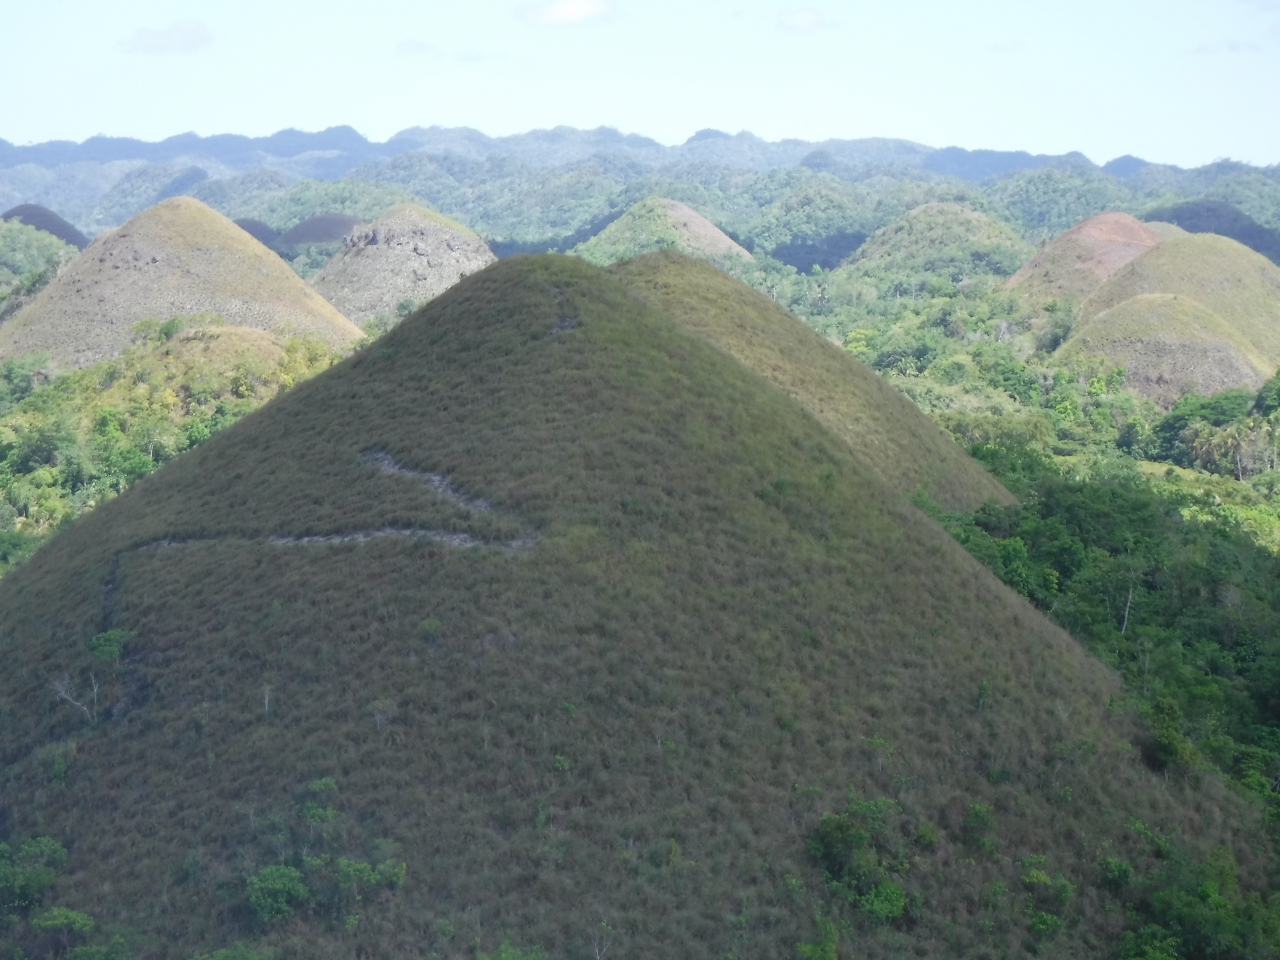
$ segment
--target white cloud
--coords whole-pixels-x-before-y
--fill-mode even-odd
[[[416,58],[434,56],[438,51],[434,45],[424,41],[413,39],[407,39],[398,43],[395,48],[396,55],[401,57]]]
[[[610,11],[604,0],[556,0],[548,5],[525,9],[524,17],[531,22],[544,25],[571,25],[602,17]]]
[[[213,35],[207,26],[196,20],[174,21],[162,29],[140,28],[121,44],[125,50],[131,53],[147,55],[185,54],[193,53],[213,43]]]
[[[786,30],[811,31],[830,28],[837,25],[818,10],[813,8],[803,8],[781,12],[779,16],[779,25]]]

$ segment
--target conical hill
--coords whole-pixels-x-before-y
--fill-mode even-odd
[[[119,229],[101,235],[22,310],[0,328],[0,357],[46,352],[61,366],[82,366],[118,354],[135,339],[134,326],[144,319],[211,313],[220,315],[228,324],[284,333],[292,332],[316,335],[336,347],[358,339],[361,331],[299,278],[281,259],[232,222],[194,199],[182,197],[166,200],[134,217]]]
[[[854,449],[872,473],[889,488],[909,495],[920,489],[946,510],[975,510],[986,501],[1012,502],[1012,496],[904,395],[848,353],[835,346],[767,298],[697,258],[670,252],[646,255],[613,268],[623,282],[688,331],[725,350],[788,395]]]
[[[1084,317],[1095,316],[1141,294],[1167,294],[1191,299],[1223,319],[1244,338],[1273,366],[1280,363],[1280,267],[1237,241],[1213,234],[1190,234],[1171,238],[1120,270],[1082,304],[1081,312]]]
[[[0,220],[8,221],[15,220],[50,234],[65,243],[74,247],[78,250],[83,250],[89,243],[88,238],[73,225],[49,208],[37,204],[23,203],[0,214]]]
[[[1144,766],[1118,681],[877,477],[848,445],[776,387],[606,272],[571,257],[506,259],[456,285],[368,349],[295,389],[97,509],[0,582],[0,739],[8,833],[58,838],[70,855],[46,901],[92,914],[103,931],[124,930],[153,957],[187,958],[233,944],[278,958],[466,956],[543,949],[548,957],[781,958],[824,936],[814,917],[834,917],[841,950],[862,957],[1028,955],[1057,916],[1055,956],[1096,956],[1120,939],[1126,906],[1097,879],[1100,856],[1122,857],[1139,872],[1160,869],[1149,836],[1182,836],[1194,851],[1234,849],[1245,885],[1258,882],[1259,816],[1210,777],[1157,776]],[[1029,862],[1057,883],[1036,914],[1022,908]],[[826,886],[816,850],[844,877],[846,895]]]
[[[1067,358],[1079,355],[1103,359],[1127,369],[1127,385],[1167,408],[1188,393],[1212,394],[1231,387],[1259,388],[1275,366],[1259,354],[1252,344],[1228,323],[1192,299],[1169,294],[1139,294],[1083,322],[1060,350],[1058,355]]]
[[[496,259],[484,241],[466,228],[420,205],[403,205],[393,209],[372,224],[347,236],[344,247],[311,281],[314,287],[349,318],[362,324],[379,315],[395,316],[404,300],[419,304],[429,301],[462,278],[487,266]]]
[[[606,265],[646,253],[670,249],[707,259],[718,260],[724,258],[752,259],[751,254],[702,215],[681,202],[657,197],[638,202],[598,234],[573,249],[572,253],[598,265]]]
[[[1019,290],[1028,300],[1038,305],[1054,300],[1076,302],[1086,298],[1124,266],[1160,244],[1162,238],[1148,226],[1130,215],[1121,213],[1103,213],[1084,220],[1054,239],[1008,281],[1008,286]]]

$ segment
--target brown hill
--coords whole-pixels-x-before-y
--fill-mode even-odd
[[[15,220],[48,233],[68,244],[82,251],[89,243],[88,238],[73,225],[48,208],[35,204],[21,204],[0,215],[0,220],[8,221]]]
[[[616,275],[636,293],[692,333],[722,349],[775,385],[850,446],[877,478],[896,491],[910,495],[921,489],[946,510],[975,510],[986,501],[1013,503],[1012,495],[902,393],[847,352],[840,349],[773,302],[702,260],[671,251],[642,256],[613,267]]]
[[[418,305],[434,298],[461,279],[497,260],[484,241],[466,228],[420,205],[402,205],[347,237],[344,246],[311,281],[315,288],[349,318],[361,325],[379,315],[395,316],[398,305],[410,300]]]
[[[1038,305],[1053,300],[1079,301],[1086,298],[1121,268],[1161,243],[1160,235],[1132,216],[1122,213],[1103,213],[1082,221],[1053,240],[1007,282],[1008,287],[1017,289]]]
[[[219,314],[227,324],[267,330],[313,334],[338,347],[358,339],[361,331],[299,278],[282,260],[221,214],[190,198],[173,198],[148,209],[117,230],[100,236],[28,305],[0,328],[0,357],[47,352],[58,365],[79,366],[116,355],[134,339],[133,327],[143,319],[207,313]]]

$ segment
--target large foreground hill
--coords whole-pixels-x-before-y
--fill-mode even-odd
[[[143,956],[182,958],[239,940],[283,958],[469,956],[508,941],[558,957],[784,957],[823,934],[814,917],[838,920],[841,957],[1108,956],[1128,921],[1122,899],[1098,875],[1107,856],[1153,871],[1152,837],[1184,836],[1192,848],[1234,851],[1245,885],[1258,883],[1257,816],[1212,780],[1157,776],[1146,768],[1116,680],[880,479],[858,450],[757,373],[672,316],[652,275],[636,284],[569,257],[507,259],[460,283],[370,348],[272,403],[91,514],[0,583],[0,755],[5,767],[3,822],[15,838],[41,833],[71,851],[52,901],[93,914],[101,931],[129,930]]]
[[[0,327],[0,358],[35,353],[49,354],[58,365],[78,367],[117,355],[135,340],[134,326],[140,321],[206,313],[219,314],[228,324],[281,333],[308,333],[339,347],[359,338],[360,330],[313,290],[279,258],[233,222],[191,198],[173,198],[151,207],[118,229],[100,235],[26,306]]]

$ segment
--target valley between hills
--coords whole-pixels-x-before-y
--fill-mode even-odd
[[[612,957],[1251,960],[1280,957],[1280,168],[1222,162],[1204,168],[930,148],[904,141],[782,142],[704,131],[680,147],[568,127],[493,140],[473,131],[414,128],[381,145],[341,132],[277,138],[127,145],[0,146],[0,437],[0,952],[81,960],[283,960],[356,956],[545,960]]]

